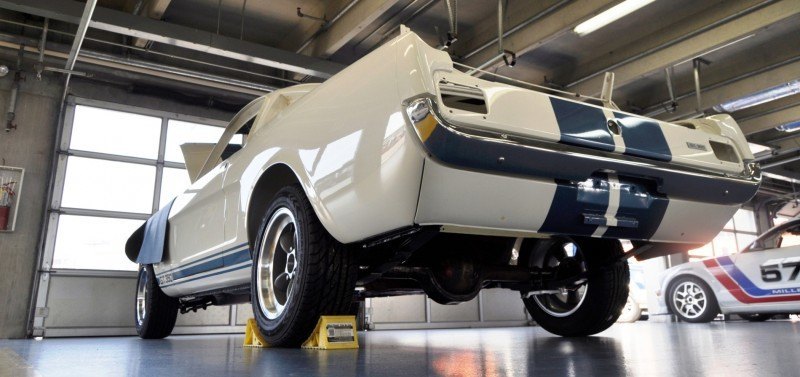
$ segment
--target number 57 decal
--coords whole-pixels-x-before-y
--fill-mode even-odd
[[[797,280],[800,269],[800,257],[791,257],[789,258],[785,258],[771,259],[763,263],[760,267],[762,279],[765,282],[778,282],[783,280],[782,269],[792,269],[787,281]]]

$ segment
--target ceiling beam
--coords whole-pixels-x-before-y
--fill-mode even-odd
[[[800,92],[792,95],[740,110],[730,114],[739,121],[743,121],[752,118],[771,112],[776,111],[795,106],[800,105]]]
[[[519,57],[553,40],[566,33],[570,33],[575,26],[620,2],[622,0],[576,0],[554,11],[547,16],[529,24],[504,38],[504,49],[512,51]],[[497,49],[491,48],[485,48],[466,59],[461,63],[474,67],[481,66],[494,59],[499,55]],[[488,71],[504,63],[500,60],[496,63],[483,68]]]
[[[567,3],[571,0],[545,0],[543,1],[509,2],[504,14],[504,43],[506,38],[515,32],[544,17]],[[459,35],[459,40],[452,46],[453,52],[463,60],[469,59],[474,55],[486,49],[492,49],[498,52],[498,19],[496,14],[488,14],[484,19],[472,27],[468,35]]]
[[[780,110],[769,112],[762,115],[750,118],[739,122],[739,125],[743,132],[747,135],[766,130],[791,122],[800,121],[800,105]]]
[[[400,2],[400,0],[360,0],[347,10],[340,18],[332,20],[329,25],[324,27],[319,32],[312,34],[302,46],[298,52],[316,57],[327,58],[335,53],[349,42],[371,24],[381,17],[394,6]]]
[[[143,9],[136,10],[136,14],[148,17],[157,20],[161,20],[169,5],[171,4],[172,0],[152,0],[146,2]],[[131,43],[137,47],[145,47],[148,41],[145,39],[139,38],[135,38]]]
[[[775,2],[760,8],[686,39],[640,57],[613,69],[615,76],[615,86],[619,88],[629,84],[653,72],[662,72],[666,68],[702,55],[746,37],[774,24],[800,14],[800,9],[795,1],[789,0]],[[572,91],[588,95],[598,95],[602,87],[603,75],[598,75],[567,87]]]
[[[800,55],[787,63],[762,69],[753,74],[748,74],[726,80],[720,83],[709,85],[701,90],[702,110],[708,110],[714,106],[758,91],[785,83],[800,77]],[[663,120],[672,120],[685,118],[696,113],[696,100],[692,92],[678,97],[676,111],[671,113],[647,114]],[[746,132],[749,134],[754,132]]]
[[[106,8],[96,8],[90,27],[97,29],[171,45],[187,49],[284,70],[326,79],[345,67],[340,64],[302,55],[276,48],[219,35],[183,26],[138,16]],[[76,1],[64,0],[55,1],[41,0],[0,0],[0,7],[16,11],[76,24],[79,23],[84,4]]]

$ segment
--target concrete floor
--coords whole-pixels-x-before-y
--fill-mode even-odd
[[[0,340],[0,376],[93,376],[139,375],[144,376],[180,375],[201,376],[255,375],[296,376],[323,375],[413,376],[434,375],[462,376],[591,375],[702,376],[795,376],[800,374],[800,322],[771,321],[763,323],[736,322],[699,324],[641,322],[634,324],[619,324],[597,336],[579,339],[559,338],[535,327],[486,329],[379,331],[360,334],[360,350],[317,351],[294,349],[251,349],[242,347],[243,335],[176,336],[160,341],[144,341],[133,337],[26,340]]]

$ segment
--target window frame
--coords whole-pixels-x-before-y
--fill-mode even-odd
[[[102,276],[117,277],[121,276],[136,277],[136,271],[59,268],[53,268],[55,245],[59,216],[64,215],[115,218],[145,221],[159,209],[164,168],[187,169],[184,163],[165,161],[166,135],[170,119],[224,128],[229,124],[225,121],[216,119],[181,114],[98,100],[70,96],[67,100],[62,127],[56,143],[56,164],[51,176],[53,184],[49,204],[43,252],[40,267],[41,271],[50,274],[69,276]],[[61,203],[65,182],[67,161],[70,156],[154,166],[155,172],[151,210],[150,214],[63,207]],[[158,157],[154,159],[119,155],[70,149],[70,145],[76,106],[93,107],[160,118],[161,124],[158,143]]]
[[[736,247],[736,252],[732,254],[737,254],[745,252],[745,248],[750,245],[739,245],[739,234],[759,237],[758,231],[751,231],[741,230],[736,224],[736,219],[735,221],[736,214],[734,214],[729,222],[732,226],[727,228],[728,222],[726,225],[708,244],[710,247],[712,255],[708,256],[692,255],[690,251],[688,255],[689,261],[703,260],[702,259],[719,257],[725,255],[714,246],[714,239],[722,233],[730,233],[733,237]],[[743,207],[736,211],[743,210],[754,212],[753,208]],[[756,228],[756,230],[758,226],[756,218]],[[707,245],[703,245],[704,248]]]

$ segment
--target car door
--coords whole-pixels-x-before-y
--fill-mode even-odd
[[[741,253],[730,257],[730,264],[721,257],[719,262],[738,287],[739,295],[733,294],[741,303],[757,307],[765,312],[786,310],[788,306],[797,308],[793,310],[800,310],[800,235],[800,226],[785,229],[775,234],[776,240],[771,244],[772,248],[759,248],[747,249]]]

